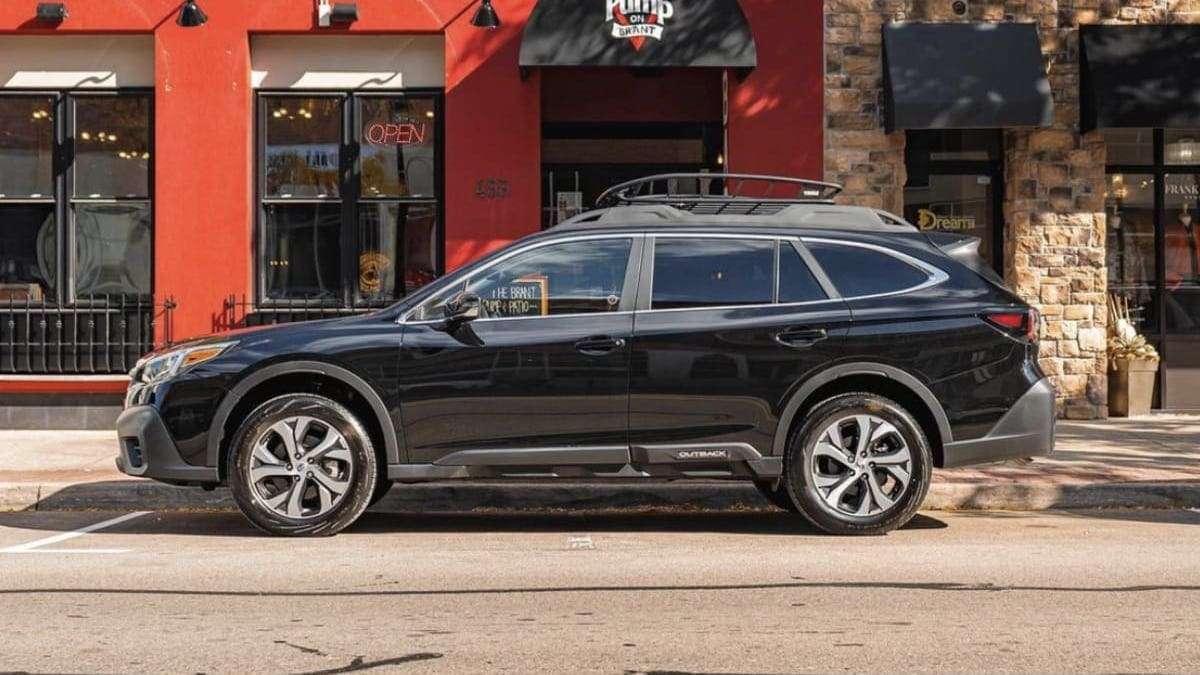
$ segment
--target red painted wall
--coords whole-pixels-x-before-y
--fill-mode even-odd
[[[823,179],[823,76],[824,72],[823,41],[823,9],[821,0],[741,0],[756,41],[759,67],[741,83],[730,73],[728,90],[729,104],[727,128],[728,166],[731,172],[782,175],[819,180]]]
[[[257,33],[304,33],[316,31],[313,0],[198,0],[211,20],[202,28],[184,29],[174,25],[180,0],[68,0],[70,18],[57,28],[34,23],[35,0],[0,2],[0,40],[4,34],[151,33],[155,36],[156,102],[155,148],[155,288],[158,301],[172,296],[178,304],[172,325],[175,340],[210,332],[224,324],[223,301],[230,294],[252,295],[254,205],[253,92],[250,88],[250,35]],[[320,29],[324,33],[444,33],[446,37],[445,233],[447,266],[450,270],[540,227],[540,129],[544,111],[558,121],[622,119],[645,115],[645,121],[679,121],[721,114],[722,86],[709,72],[667,73],[663,78],[639,79],[622,70],[536,73],[522,82],[516,62],[524,22],[536,0],[494,0],[504,25],[497,31],[481,31],[468,24],[478,0],[358,0],[360,20],[348,29]],[[781,173],[819,178],[822,172],[822,9],[819,0],[742,0],[758,44],[760,67],[742,84],[730,77],[728,120],[729,167],[736,171]],[[509,182],[510,196],[492,200],[476,195],[478,183],[492,179]],[[543,102],[543,78],[570,96]]]

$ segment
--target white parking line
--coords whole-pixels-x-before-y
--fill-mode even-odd
[[[1,549],[0,554],[42,553],[71,554],[100,554],[123,553],[129,549],[47,549],[42,547],[59,543],[123,523],[148,514],[152,512],[134,512],[70,531],[38,540]]]

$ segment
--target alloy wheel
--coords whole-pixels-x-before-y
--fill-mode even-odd
[[[825,506],[839,514],[863,517],[876,515],[889,509],[903,497],[911,482],[913,459],[908,443],[895,425],[877,416],[868,414],[854,414],[834,421],[819,435],[810,461],[810,478]]]
[[[294,416],[276,422],[261,433],[253,445],[248,480],[255,499],[278,515],[294,520],[318,518],[332,511],[342,502],[350,488],[355,467],[350,448],[343,434],[327,422],[308,416]]]

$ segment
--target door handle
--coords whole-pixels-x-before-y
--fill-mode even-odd
[[[828,338],[828,332],[824,329],[816,329],[794,328],[785,330],[775,335],[776,341],[785,346],[793,348],[808,348],[819,342]]]
[[[602,356],[623,348],[627,342],[623,339],[606,336],[596,336],[587,338],[575,343],[576,350],[586,355]]]

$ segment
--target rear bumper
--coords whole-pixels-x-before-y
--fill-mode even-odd
[[[1049,455],[1053,452],[1055,440],[1056,408],[1054,390],[1048,379],[1042,379],[1023,395],[986,436],[973,440],[947,443],[943,450],[943,468],[949,468],[997,462],[1009,459]]]
[[[183,460],[157,409],[151,406],[135,406],[124,411],[117,420],[119,451],[116,461],[117,468],[127,475],[150,478],[173,484],[214,484],[220,482],[217,468],[191,466]]]

